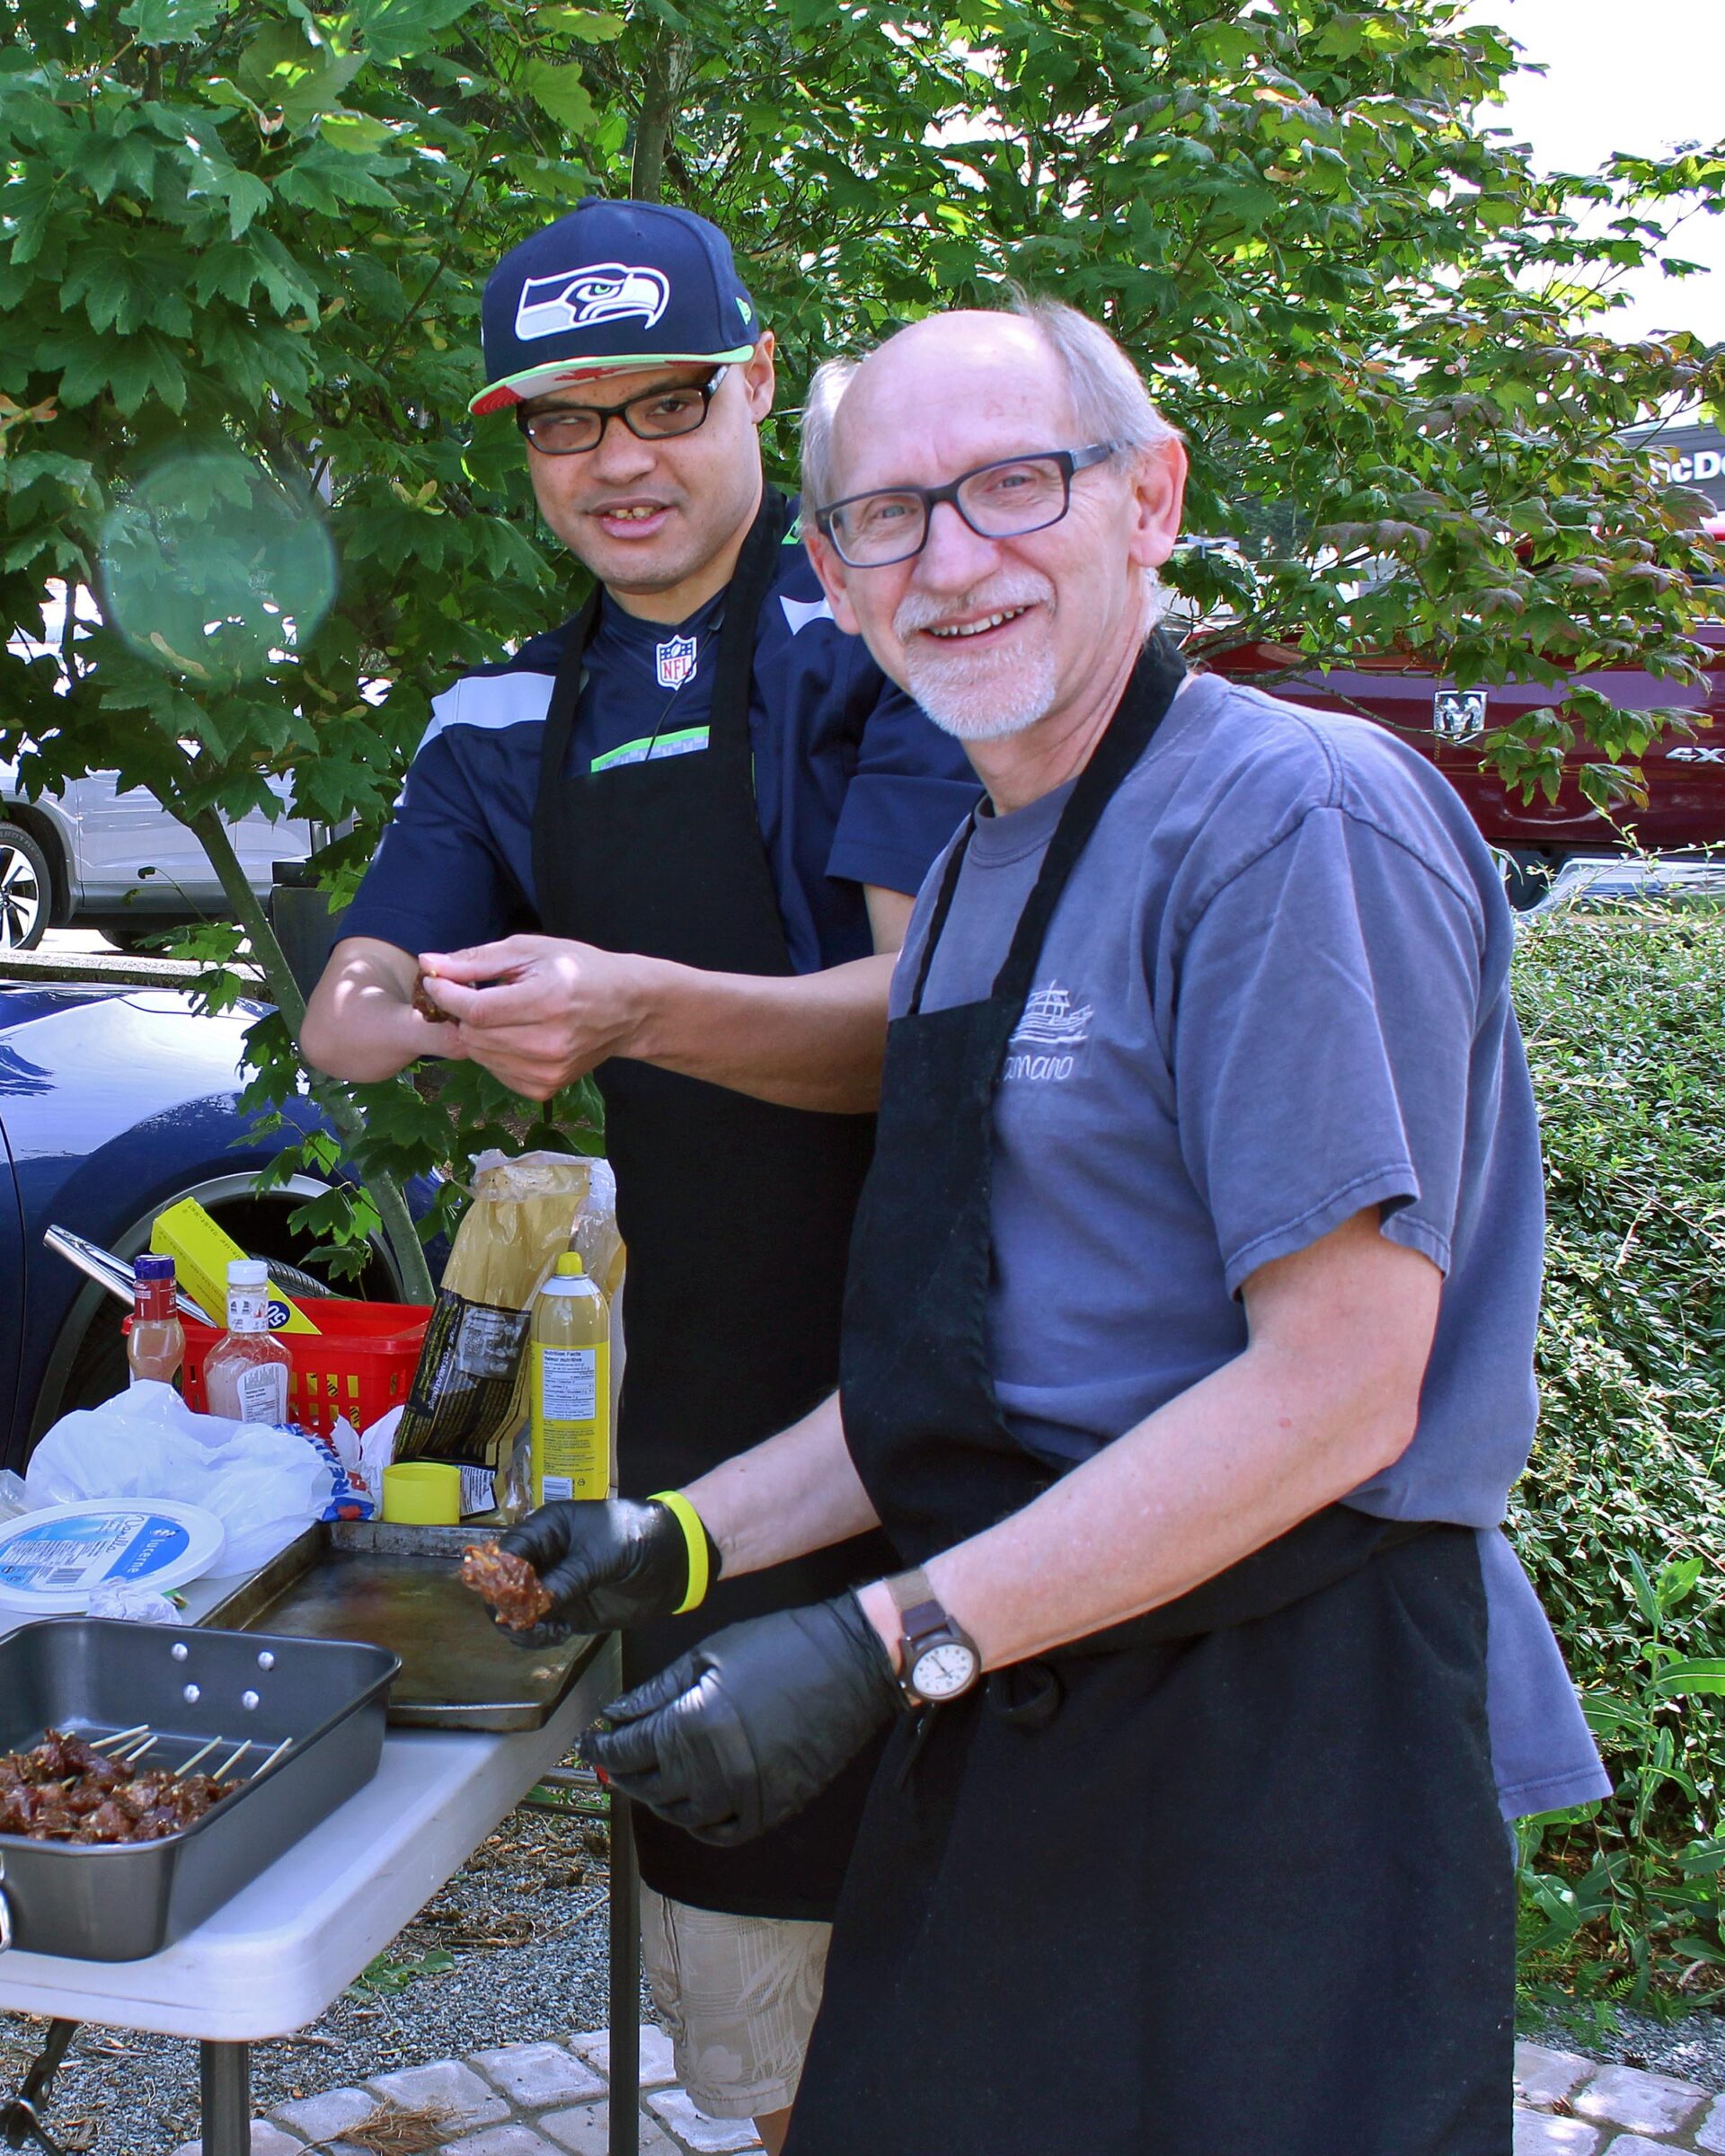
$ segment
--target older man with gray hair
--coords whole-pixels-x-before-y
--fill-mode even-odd
[[[1155,572],[1177,540],[1185,456],[1119,350],[1068,308],[927,320],[818,382],[806,441],[813,553],[837,618],[967,750],[987,793],[924,887],[897,975],[877,1151],[854,1239],[839,1396],[686,1489],[728,1573],[751,1571],[880,1523],[908,1569],[854,1594],[729,1629],[616,1704],[588,1750],[632,1795],[715,1842],[744,1840],[807,1800],[895,1716],[841,1904],[823,2005],[788,2147],[792,2156],[1508,2156],[1514,1904],[1508,1818],[1597,1796],[1605,1780],[1552,1636],[1499,1525],[1531,1440],[1543,1220],[1536,1120],[1508,985],[1512,926],[1490,854],[1445,782],[1387,734],[1190,674],[1156,626]]]

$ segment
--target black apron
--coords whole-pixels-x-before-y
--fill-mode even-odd
[[[835,1389],[846,1241],[872,1147],[873,1118],[789,1109],[632,1060],[611,1058],[597,1070],[628,1260],[625,1303],[628,1349],[616,1445],[619,1489],[633,1498],[679,1486],[799,1418]],[[783,976],[793,971],[754,799],[748,714],[757,618],[778,561],[789,505],[769,490],[746,541],[725,598],[706,750],[590,773],[566,770],[586,648],[598,612],[597,593],[571,627],[548,711],[534,835],[534,873],[544,932],[710,970]],[[641,1875],[662,1895],[746,1915],[830,1918],[874,1763],[871,1755],[785,1828],[740,1850],[715,1850],[636,1807]],[[829,1596],[891,1566],[891,1550],[875,1535],[771,1571],[719,1584],[695,1613],[623,1635],[624,1675],[637,1683],[728,1622]]]
[[[1511,1869],[1492,1783],[1485,1715],[1483,1595],[1472,1531],[1384,1523],[1336,1505],[1172,1604],[992,1676],[974,1694],[896,1730],[859,1838],[788,2146],[789,2156],[995,2156],[1031,2151],[1128,2156],[1510,2156],[1513,1925]],[[986,1356],[993,1091],[1056,902],[1092,830],[1171,702],[1182,668],[1160,643],[1151,646],[1065,810],[988,1000],[924,1013],[928,954],[907,1015],[891,1026],[876,1156],[856,1225],[845,1317],[842,1395],[849,1448],[884,1524],[909,1562],[964,1539],[1031,1502],[1056,1476],[1015,1439],[995,1399]],[[960,873],[956,855],[930,928],[932,954]]]

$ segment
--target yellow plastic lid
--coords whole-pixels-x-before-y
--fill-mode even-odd
[[[558,1256],[555,1266],[555,1274],[560,1277],[584,1276],[584,1265],[581,1257],[574,1251],[565,1251]]]
[[[461,1517],[462,1480],[460,1466],[451,1462],[411,1461],[394,1462],[385,1468],[382,1479],[383,1517],[385,1523],[409,1524],[458,1524]]]

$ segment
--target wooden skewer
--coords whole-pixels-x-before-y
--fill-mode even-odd
[[[111,1755],[118,1763],[132,1767],[152,1749],[158,1739],[152,1734],[122,1753],[117,1752]]]
[[[203,1759],[226,1740],[219,1735],[212,1739],[190,1757],[172,1771],[172,1777],[177,1779],[191,1771]]]
[[[221,1765],[211,1772],[210,1780],[219,1782],[227,1772],[232,1770],[244,1753],[252,1747],[253,1740],[243,1740],[235,1751]]]
[[[290,1738],[283,1740],[255,1772],[251,1779],[255,1780],[269,1769],[291,1748],[294,1740]]]
[[[149,1734],[149,1724],[141,1724],[92,1741],[90,1749],[100,1751],[109,1747],[116,1747],[133,1738]]]

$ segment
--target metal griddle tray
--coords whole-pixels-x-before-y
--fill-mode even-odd
[[[507,1731],[538,1728],[552,1716],[599,1648],[599,1638],[579,1634],[553,1648],[522,1648],[497,1629],[482,1602],[458,1579],[461,1553],[496,1532],[491,1528],[335,1522],[312,1527],[214,1609],[205,1621],[241,1630],[326,1639],[366,1640],[400,1657],[402,1670],[391,1692],[387,1719],[397,1726]]]
[[[49,1727],[93,1738],[146,1723],[156,1734],[148,1765],[180,1765],[213,1737],[257,1740],[250,1756],[261,1763],[285,1737],[293,1745],[272,1765],[219,1802],[189,1828],[146,1844],[75,1844],[0,1833],[0,1946],[100,1961],[131,1961],[156,1952],[188,1932],[370,1780],[378,1764],[385,1732],[384,1696],[399,1664],[391,1653],[367,1646],[63,1616],[26,1625],[0,1642],[0,1751],[29,1749]]]

